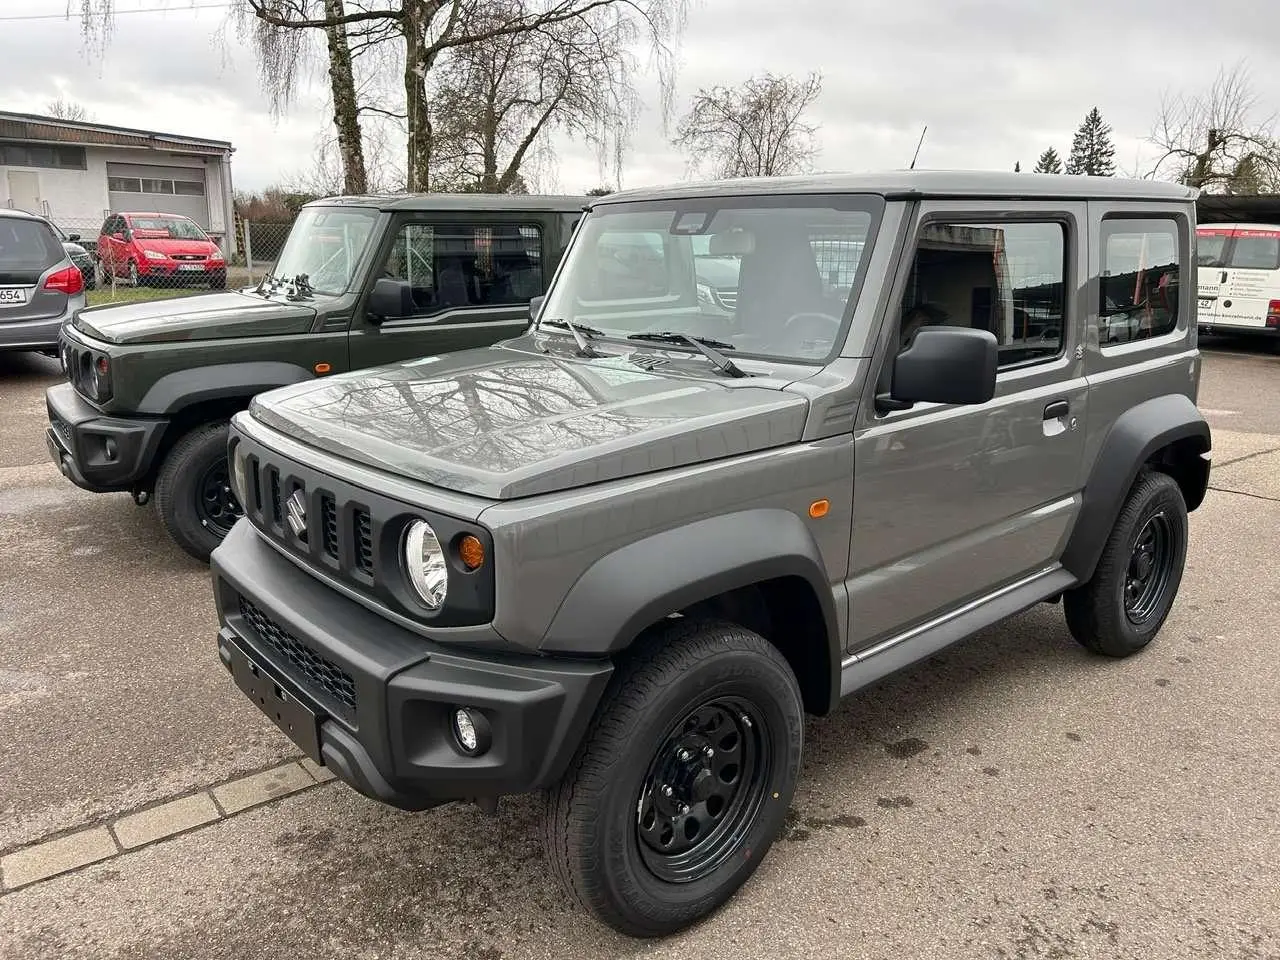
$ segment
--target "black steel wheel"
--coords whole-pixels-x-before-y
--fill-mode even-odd
[[[225,537],[243,513],[242,509],[233,492],[227,458],[223,458],[210,465],[203,473],[198,483],[199,497],[196,509],[202,525],[212,530],[220,539]]]
[[[1069,627],[1076,640],[1093,652],[1115,657],[1129,656],[1146,646],[1156,635],[1172,608],[1183,575],[1188,541],[1187,509],[1178,483],[1167,474],[1151,471],[1140,476],[1126,499],[1090,581],[1064,595],[1064,609]]]
[[[591,725],[560,783],[550,790],[544,819],[545,843],[550,864],[572,896],[598,918],[621,933],[641,937],[665,935],[684,928],[716,910],[752,875],[783,828],[799,771],[803,742],[803,706],[796,677],[780,652],[761,636],[734,624],[681,618],[665,622],[640,641],[615,671]]]
[[[702,878],[719,867],[732,852],[744,828],[759,812],[768,783],[772,757],[765,719],[751,702],[737,698],[718,698],[692,711],[672,727],[647,770],[637,806],[637,830],[645,863],[656,877],[671,882],[687,882]]]
[[[158,472],[155,487],[156,506],[167,531],[174,541],[194,558],[207,562],[211,553],[227,535],[241,515],[241,509],[231,488],[227,455],[228,423],[223,421],[199,426],[179,439],[168,453]]]

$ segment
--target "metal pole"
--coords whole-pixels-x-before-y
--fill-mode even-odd
[[[252,257],[251,230],[251,223],[246,220],[243,223],[244,248],[245,252],[246,268],[249,275],[250,281],[252,281],[253,262]]]

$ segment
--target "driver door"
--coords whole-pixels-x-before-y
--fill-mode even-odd
[[[377,278],[386,277],[408,284],[412,294],[412,314],[380,321],[363,314],[353,324],[349,347],[353,369],[487,345],[519,334],[529,325],[528,301],[544,292],[547,281],[546,232],[539,222],[426,218],[404,220],[394,229],[367,284],[370,289]]]

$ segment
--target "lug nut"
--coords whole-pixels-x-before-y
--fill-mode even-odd
[[[704,756],[709,759],[714,756],[714,751],[709,745],[704,747],[703,752]]]
[[[686,749],[682,749],[679,751],[678,756],[681,761],[688,761],[691,756],[690,752]]]
[[[671,797],[673,793],[673,788],[669,785],[664,785],[662,788],[663,795],[667,797]]]

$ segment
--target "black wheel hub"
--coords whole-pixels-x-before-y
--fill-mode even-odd
[[[653,758],[642,785],[637,810],[637,833],[643,860],[656,877],[671,882],[690,882],[715,870],[732,854],[763,803],[770,772],[769,742],[763,717],[753,705],[738,698],[719,698],[698,707],[673,726]]]
[[[1140,529],[1132,550],[1124,586],[1124,606],[1126,615],[1132,624],[1140,625],[1150,619],[1164,601],[1172,571],[1174,551],[1174,534],[1172,526],[1164,511],[1151,516]]]
[[[227,461],[222,460],[205,471],[197,487],[197,514],[202,526],[223,537],[227,535],[236,521],[242,516],[243,511],[232,489]]]

